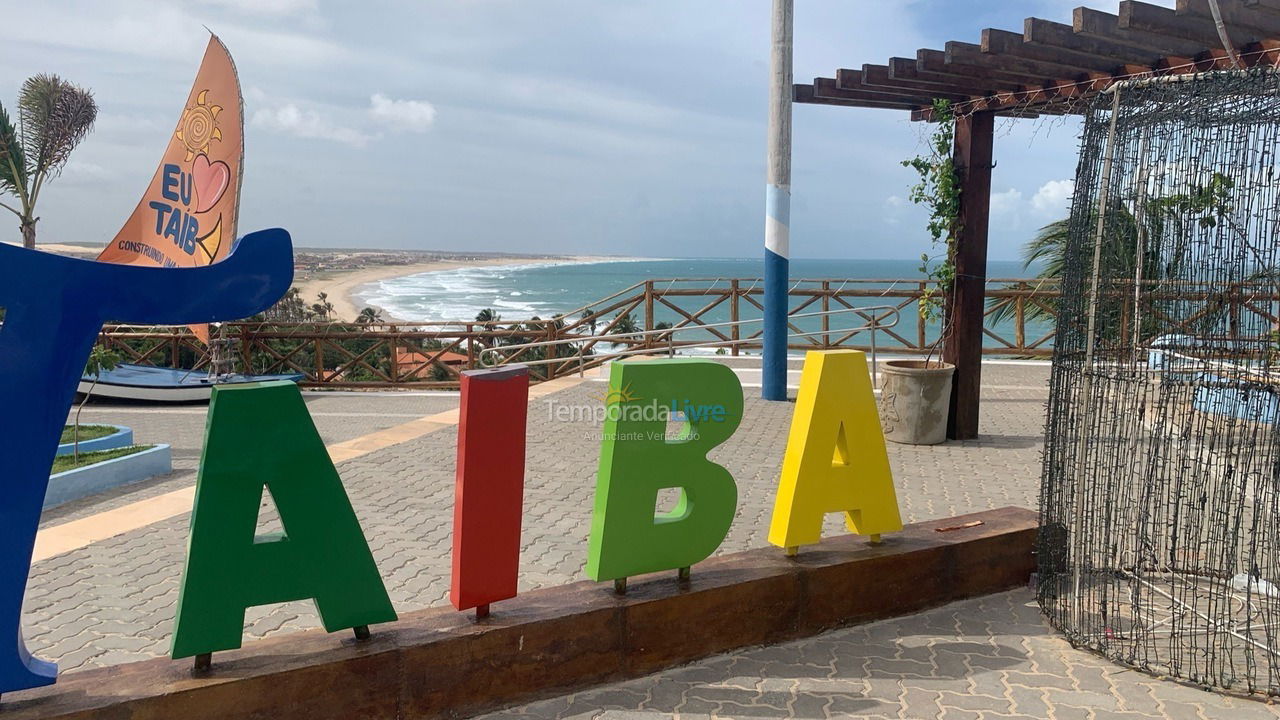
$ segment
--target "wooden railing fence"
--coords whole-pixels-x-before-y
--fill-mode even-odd
[[[753,278],[648,280],[556,318],[490,322],[352,323],[228,323],[219,332],[231,340],[237,371],[258,374],[299,373],[306,387],[456,387],[460,371],[480,366],[480,354],[488,348],[556,340],[572,340],[552,350],[564,361],[533,367],[536,379],[549,379],[596,366],[605,347],[597,336],[649,330],[680,329],[680,341],[659,334],[623,343],[635,348],[652,346],[656,351],[698,344],[690,335],[702,333],[708,342],[738,340],[726,354],[758,352],[764,283]],[[878,330],[875,340],[880,352],[918,354],[930,352],[939,328],[921,318],[916,308],[928,285],[918,280],[848,280],[820,279],[792,281],[790,315],[849,308],[848,322],[837,316],[791,321],[792,332],[809,334],[789,345],[794,350],[837,348],[871,349],[871,332],[851,328],[884,319],[886,310],[862,311],[863,305],[890,306],[900,311],[897,326]],[[1046,357],[1052,353],[1053,331],[1052,312],[1060,293],[1057,281],[1038,279],[997,279],[988,281],[984,353],[1018,357]],[[99,343],[118,352],[125,362],[208,370],[208,349],[184,328],[111,325],[103,329]],[[1225,291],[1178,295],[1180,302],[1201,302],[1233,317],[1249,312],[1275,324],[1276,295]],[[547,348],[527,348],[499,354],[498,364],[551,359],[541,356]],[[702,327],[727,321],[738,322],[730,327]]]

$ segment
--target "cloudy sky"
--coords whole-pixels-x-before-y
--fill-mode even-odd
[[[101,0],[97,2],[30,2],[8,8],[0,33],[0,101],[10,106],[24,77],[53,71],[94,90],[101,109],[97,128],[41,200],[40,240],[104,242],[114,235],[147,184],[180,112],[207,41],[206,26],[219,34],[236,59],[246,102],[246,158],[240,231],[279,225],[291,230],[298,246],[406,248],[664,256],[756,257],[762,244],[769,0],[445,0],[342,2],[323,0]],[[894,111],[798,105],[795,109],[792,253],[799,258],[911,258],[925,247],[922,214],[903,200],[913,177],[898,162],[920,150],[925,127]],[[796,63],[797,81],[959,39],[977,42],[982,26],[1018,29],[1027,14],[1068,22],[1077,0],[797,0]],[[1002,120],[997,126],[991,257],[1014,260],[1022,243],[1037,227],[1064,214],[1074,172],[1078,120]],[[0,240],[18,240],[17,223],[0,218]],[[1115,12],[1115,0],[1082,3]]]

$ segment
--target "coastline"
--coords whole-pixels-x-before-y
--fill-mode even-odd
[[[610,261],[615,258],[588,256],[565,256],[561,257],[505,257],[461,260],[443,260],[420,263],[391,265],[379,265],[347,271],[331,271],[319,273],[295,284],[307,304],[315,302],[320,291],[327,293],[329,302],[334,305],[334,315],[343,321],[352,322],[364,307],[374,307],[382,312],[384,322],[411,322],[400,318],[393,317],[385,308],[358,299],[359,292],[363,287],[384,280],[430,272],[475,267],[548,264],[588,263]]]

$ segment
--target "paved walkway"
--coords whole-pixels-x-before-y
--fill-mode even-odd
[[[930,676],[921,663],[930,661],[916,649],[901,655],[918,637],[888,622],[800,642],[736,654],[594,694],[587,693],[514,711],[537,717],[560,717],[607,707],[625,711],[736,715],[818,717],[847,708],[899,717],[936,717],[939,711],[900,705],[900,697],[942,693],[983,681],[978,651],[935,655],[953,684],[907,693],[911,673]],[[307,398],[318,426],[338,465],[397,610],[407,611],[446,602],[449,577],[455,433],[445,420],[456,408],[457,396],[425,395],[384,396],[324,394]],[[170,512],[158,519],[40,560],[33,567],[25,610],[29,646],[38,655],[59,661],[64,672],[166,655],[186,543],[188,513]],[[1010,505],[1036,507],[1047,369],[1044,365],[989,364],[984,371],[983,436],[975,441],[932,447],[889,446],[904,520],[909,522]],[[523,590],[583,579],[600,430],[590,422],[553,422],[555,404],[598,405],[605,386],[600,378],[541,386],[530,407],[521,582]],[[744,421],[734,437],[710,456],[733,471],[740,493],[738,515],[721,553],[763,546],[792,406],[758,400],[758,391],[748,387]],[[44,532],[52,535],[72,524],[124,516],[147,501],[190,491],[204,418],[202,408],[164,409],[98,406],[85,410],[85,420],[122,421],[136,428],[140,442],[171,442],[184,469],[173,476],[59,509],[44,519]],[[1025,642],[1060,642],[1040,625],[1025,592],[939,610],[952,620],[918,616],[954,629],[924,644],[989,643],[983,624],[1036,630]],[[310,602],[249,609],[247,635],[257,637],[315,626],[318,622]],[[864,633],[874,633],[882,645],[895,648],[872,679],[845,674],[843,657],[857,658]],[[811,676],[808,662],[756,660],[754,653],[801,653],[817,652],[824,674]],[[1109,663],[1062,646],[1060,665],[1115,669]],[[1022,654],[1000,669],[1040,675],[1031,646],[1014,644]],[[1159,717],[1159,701],[1128,686],[1124,690],[1143,711]],[[699,702],[685,706],[673,700],[664,677],[672,680]],[[1198,692],[1205,708],[1232,709],[1240,702]],[[276,521],[270,507],[263,511],[263,529],[271,529]],[[843,532],[838,516],[830,517],[826,532]],[[959,668],[967,662],[976,670],[966,676]],[[744,383],[751,385],[751,370],[743,370]],[[1266,708],[1250,701],[1247,711]],[[1147,685],[1152,679],[1127,673]],[[848,681],[837,691],[831,681]]]
[[[484,716],[488,720],[502,718],[631,720],[669,718],[844,718],[979,720],[1102,720],[1106,719],[1247,720],[1278,717],[1273,708],[1256,700],[1226,697],[1122,668],[1100,657],[1074,649],[1042,621],[1032,593],[1022,590],[961,602],[921,614],[839,630],[804,640],[736,652],[628,682],[570,695]]]

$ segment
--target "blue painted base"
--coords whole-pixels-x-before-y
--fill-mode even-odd
[[[56,474],[50,477],[43,505],[45,509],[124,485],[172,472],[171,447],[165,443],[144,451]]]
[[[82,440],[79,444],[79,451],[82,453],[113,449],[134,445],[132,430],[128,427],[101,423],[92,423],[96,425],[109,425],[118,431],[110,435],[89,440]],[[58,445],[57,456],[72,454],[75,450],[75,443],[66,443]]]
[[[1197,389],[1193,402],[1193,408],[1201,412],[1228,416],[1259,423],[1275,424],[1280,416],[1280,398],[1276,393],[1256,388],[1222,387],[1202,387]],[[1204,380],[1212,382],[1219,379],[1205,376]]]
[[[787,386],[786,377],[788,335],[789,331],[787,321],[789,296],[788,292],[789,272],[789,259],[765,249],[765,272],[763,332],[762,385],[762,399],[784,402],[787,398]]]

